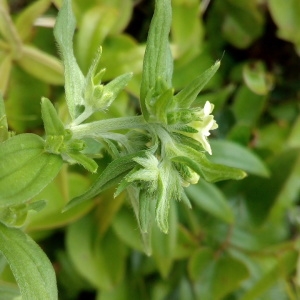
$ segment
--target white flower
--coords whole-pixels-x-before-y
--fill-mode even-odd
[[[204,149],[211,155],[212,153],[210,145],[207,139],[207,138],[210,134],[210,132],[208,131],[218,128],[218,126],[215,120],[213,115],[211,115],[212,110],[213,112],[214,105],[212,104],[208,101],[207,100],[203,109],[197,113],[197,118],[198,116],[200,120],[194,121],[189,124],[191,126],[197,130],[199,131],[196,133],[191,134],[190,136],[201,143]]]

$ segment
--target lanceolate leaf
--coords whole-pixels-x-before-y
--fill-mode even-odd
[[[175,94],[174,101],[178,103],[178,107],[183,108],[188,108],[193,103],[200,92],[203,88],[216,72],[220,66],[220,61],[217,61],[215,64],[195,79],[188,85],[176,95]]]
[[[121,157],[111,162],[107,167],[100,175],[91,188],[81,195],[72,199],[66,206],[64,210],[65,211],[79,204],[96,196],[101,192],[108,188],[113,186],[120,182],[123,177],[138,163],[132,160],[132,159],[146,152],[142,151],[140,152]]]
[[[38,17],[42,15],[49,7],[52,1],[48,0],[40,0],[34,2],[20,13],[16,20],[16,28],[22,40],[27,40],[30,36],[32,34],[32,30],[34,23]]]
[[[63,162],[61,157],[44,151],[44,140],[38,136],[33,134],[22,134],[11,138],[0,144],[0,206],[6,206],[24,203],[25,202],[33,197],[52,181],[62,166]]]
[[[83,104],[83,100],[82,95],[84,84],[84,77],[78,65],[75,57],[73,51],[73,42],[72,40],[76,25],[76,21],[72,9],[71,4],[71,0],[65,0],[59,12],[54,30],[54,35],[57,42],[59,46],[64,64],[65,72],[65,85],[66,99],[70,114],[73,120],[79,115],[78,107]]]
[[[185,164],[197,173],[207,181],[210,182],[214,182],[231,179],[238,180],[242,179],[247,175],[244,171],[226,166],[212,163],[207,159],[203,153],[198,153],[192,149],[188,150],[194,152],[190,158],[185,156],[179,156],[172,158],[172,161],[181,163]]]
[[[156,0],[155,11],[149,31],[145,55],[144,58],[143,70],[140,97],[142,112],[146,120],[150,117],[145,103],[147,94],[150,89],[154,88],[154,94],[160,94],[158,83],[159,79],[167,84],[170,89],[173,70],[173,65],[172,58],[169,46],[169,35],[171,24],[172,15],[171,2],[170,0]]]
[[[39,299],[48,300],[53,300],[58,299],[55,274],[51,263],[47,257],[37,244],[27,235],[18,229],[7,227],[0,222],[0,250],[7,260],[19,286],[22,297],[22,299],[27,300]]]
[[[62,122],[59,118],[57,113],[53,105],[49,99],[43,97],[41,106],[42,108],[42,116],[44,124],[46,134],[49,135],[64,135],[65,131],[64,126]]]

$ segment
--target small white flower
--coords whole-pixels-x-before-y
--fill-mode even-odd
[[[204,108],[200,111],[197,114],[200,120],[194,121],[189,124],[191,126],[197,130],[199,131],[196,133],[190,134],[191,137],[200,142],[205,150],[211,155],[212,153],[210,145],[208,142],[207,138],[210,134],[210,132],[208,131],[218,128],[218,126],[215,120],[213,115],[211,115],[212,110],[213,112],[214,105],[212,104],[208,101],[206,101]]]

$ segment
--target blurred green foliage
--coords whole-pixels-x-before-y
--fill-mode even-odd
[[[26,220],[24,230],[40,243],[55,267],[59,290],[59,299],[125,300],[130,299],[283,300],[300,298],[299,238],[300,222],[300,58],[300,2],[296,0],[287,1],[277,0],[173,0],[173,18],[171,36],[171,46],[175,62],[173,86],[178,91],[218,59],[222,59],[221,68],[197,99],[197,103],[204,104],[207,99],[214,104],[219,128],[211,139],[212,161],[243,169],[249,173],[244,181],[229,181],[213,184],[201,181],[196,185],[186,189],[192,204],[191,210],[181,203],[172,203],[169,224],[169,234],[165,235],[155,226],[152,239],[153,254],[150,258],[144,254],[136,221],[124,193],[113,200],[114,188],[62,215],[61,210],[70,198],[81,193],[95,178],[79,166],[63,168],[56,179],[35,198],[46,199],[49,204],[40,212],[30,212]],[[52,97],[62,119],[67,118],[66,107],[63,98],[63,69],[57,54],[53,37],[53,25],[61,0],[11,1],[0,0],[0,89],[4,95],[9,129],[18,133],[33,132],[43,135],[40,107],[41,96]],[[98,117],[117,117],[137,114],[139,89],[146,36],[154,5],[153,1],[113,0],[73,0],[73,7],[78,23],[74,44],[76,56],[82,71],[86,72],[100,43],[104,49],[100,67],[108,68],[102,81],[107,81],[126,72],[134,72],[133,79],[112,105],[108,112],[99,112]],[[4,260],[0,256],[0,294],[9,299],[16,297],[15,283]],[[103,157],[97,161],[101,172],[110,160],[109,155],[103,151]]]

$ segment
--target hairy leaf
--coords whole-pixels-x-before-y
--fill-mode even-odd
[[[0,250],[7,260],[19,286],[22,297],[22,299],[27,300],[39,299],[52,300],[58,299],[55,274],[50,261],[37,244],[27,235],[18,229],[7,227],[0,222]]]
[[[83,194],[79,196],[72,199],[66,206],[64,210],[65,211],[76,205],[92,198],[96,196],[101,192],[106,189],[115,185],[138,163],[132,160],[134,158],[146,152],[142,151],[141,152],[132,154],[118,158],[111,162],[107,167],[100,175],[96,180],[89,190],[88,190]]]
[[[220,66],[220,61],[217,61],[213,66],[200,75],[189,84],[177,94],[174,97],[175,102],[177,102],[178,107],[183,108],[188,108],[193,103],[200,92],[203,88],[216,72]]]
[[[156,0],[155,10],[149,31],[143,66],[143,71],[140,94],[140,98],[142,113],[147,121],[149,117],[149,112],[147,111],[146,98],[149,90],[153,89],[155,94],[161,94],[160,86],[158,85],[158,81],[164,81],[170,89],[171,85],[173,68],[173,64],[169,44],[169,34],[171,26],[172,12],[170,0]]]
[[[73,37],[76,26],[76,21],[72,9],[71,4],[71,0],[65,0],[59,12],[54,30],[54,35],[57,42],[59,46],[64,64],[65,72],[65,87],[66,99],[70,115],[73,120],[79,115],[78,107],[84,104],[82,96],[84,84],[84,77],[78,65],[75,57],[73,51]]]

